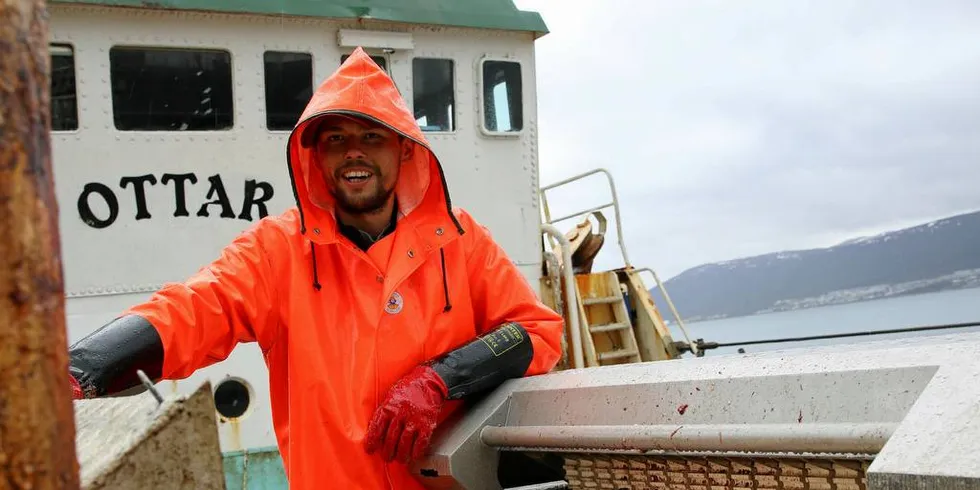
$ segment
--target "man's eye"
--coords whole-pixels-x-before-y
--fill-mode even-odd
[[[382,137],[380,134],[376,133],[366,133],[365,135],[365,139],[372,140],[380,139]]]

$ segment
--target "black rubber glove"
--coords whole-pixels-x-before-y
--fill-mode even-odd
[[[438,373],[448,387],[448,399],[458,399],[496,387],[508,379],[523,377],[533,358],[533,347],[527,331],[518,323],[511,322],[502,325],[470,342],[427,363]]]
[[[78,381],[84,398],[92,398],[116,394],[141,384],[136,370],[143,370],[151,380],[158,380],[162,374],[163,356],[162,342],[155,328],[141,316],[131,315],[115,319],[70,347],[69,373]]]

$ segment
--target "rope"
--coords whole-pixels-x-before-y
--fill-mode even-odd
[[[738,342],[721,343],[713,342],[699,342],[701,349],[711,349],[723,347],[734,347],[739,346],[791,342],[828,339],[887,334],[961,328],[976,327],[980,326],[980,321],[970,322],[909,327],[896,329],[864,331],[847,333],[785,338],[772,339]]]

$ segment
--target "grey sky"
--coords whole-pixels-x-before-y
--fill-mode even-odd
[[[980,208],[980,5],[974,1],[784,1],[609,0],[605,1],[515,0],[520,9],[540,11],[552,32],[537,42],[541,178],[544,184],[600,166],[613,172],[621,200],[628,251],[634,265],[655,267],[664,280],[698,264],[787,249],[816,247]],[[605,197],[580,185],[549,195],[555,215],[601,203]],[[596,266],[619,266],[621,261],[612,232]],[[567,231],[572,221],[558,224]],[[571,198],[589,192],[588,199]]]

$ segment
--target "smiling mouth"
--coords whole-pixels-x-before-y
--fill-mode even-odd
[[[356,169],[358,170],[348,170],[342,173],[341,178],[349,183],[360,183],[365,181],[372,177],[372,172],[364,170]]]

